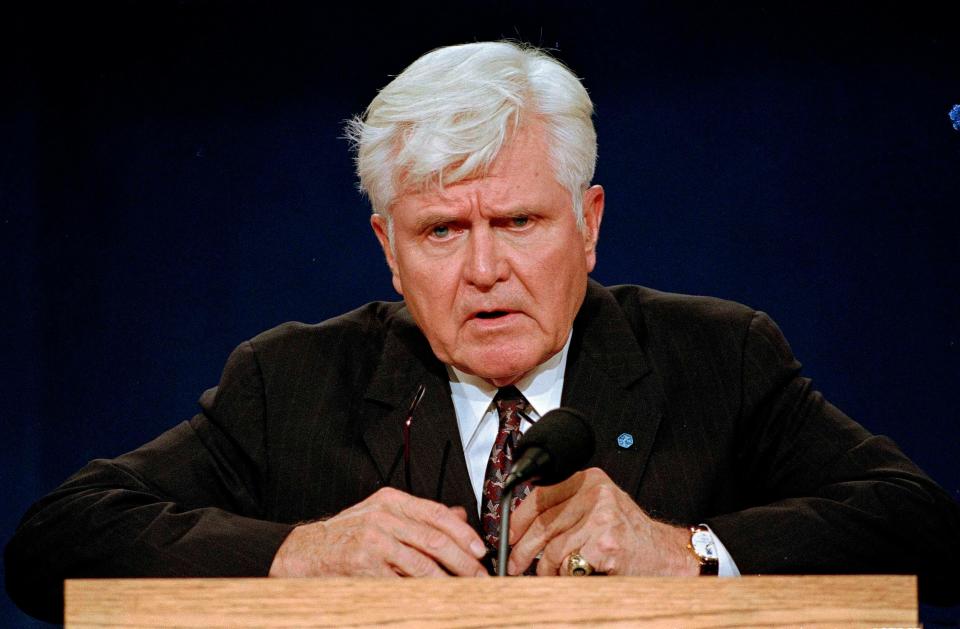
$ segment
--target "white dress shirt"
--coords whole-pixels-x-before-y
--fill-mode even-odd
[[[487,465],[492,447],[499,430],[499,418],[496,408],[492,402],[499,388],[480,378],[463,372],[455,367],[447,365],[447,370],[450,380],[451,396],[457,419],[464,454],[471,483],[479,509]],[[527,374],[514,385],[523,395],[529,404],[527,414],[535,420],[552,410],[560,407],[566,363],[572,335],[572,330],[562,350]],[[741,576],[735,563],[718,537],[713,535],[719,558],[719,576]],[[521,433],[529,428],[530,424],[523,419],[520,426]]]

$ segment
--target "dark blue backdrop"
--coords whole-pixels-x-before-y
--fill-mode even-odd
[[[569,2],[410,3],[380,12],[286,2],[192,2],[97,2],[95,7],[47,4],[0,17],[5,62],[0,144],[0,222],[4,284],[2,384],[5,503],[0,518],[0,537],[7,538],[29,503],[93,457],[119,455],[194,413],[198,393],[216,383],[224,360],[236,343],[285,320],[318,321],[374,299],[394,298],[388,275],[367,224],[368,208],[356,192],[341,121],[362,110],[377,89],[421,53],[438,45],[510,36],[553,48],[582,77],[595,100],[601,153],[597,179],[608,191],[596,279],[733,298],[771,313],[826,396],[873,431],[890,435],[941,484],[960,497],[957,418],[960,231],[960,136],[946,114],[960,99],[960,53],[956,10],[894,3],[857,7],[642,3],[629,10]],[[0,625],[28,624],[4,597]],[[929,623],[957,611],[927,610]]]

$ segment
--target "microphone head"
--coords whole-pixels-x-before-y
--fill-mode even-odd
[[[531,448],[538,448],[548,455],[545,464],[539,471],[538,477],[532,480],[536,485],[551,485],[561,482],[584,466],[593,454],[595,446],[593,430],[583,415],[574,409],[562,407],[548,412],[523,434],[514,452],[514,461],[519,460],[525,451]]]

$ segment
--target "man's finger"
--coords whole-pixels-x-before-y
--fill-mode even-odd
[[[569,502],[583,486],[586,476],[584,472],[578,472],[566,480],[556,485],[545,487],[537,487],[517,508],[512,515],[510,530],[510,543],[515,544],[528,535],[528,529],[536,523],[541,528],[559,517],[560,512],[557,508]],[[566,526],[570,526],[569,519],[575,514],[568,514]],[[564,526],[564,522],[559,522],[558,526]],[[548,512],[553,515],[545,517]],[[580,514],[575,515],[579,520]]]
[[[430,560],[442,573],[441,565],[451,574],[462,576],[478,576],[487,575],[487,572],[477,558],[466,552],[451,538],[443,530],[410,520],[402,523],[393,528],[391,532],[397,541]],[[431,571],[427,574],[422,566],[414,563],[411,569],[416,571],[417,576],[440,576]]]
[[[455,510],[436,502],[404,494],[399,506],[399,512],[401,516],[442,532],[465,553],[476,559],[482,559],[486,553],[486,547],[475,530]],[[419,547],[421,544],[411,544]]]
[[[454,515],[465,522],[466,522],[468,518],[466,509],[461,506],[453,506],[448,508],[452,511]]]
[[[590,532],[585,520],[581,520],[578,525],[549,541],[543,551],[543,555],[537,564],[537,576],[565,576],[561,571],[563,562],[569,555],[579,552],[590,562],[591,556],[583,552],[590,539]]]
[[[437,563],[434,558],[424,554],[417,549],[397,542],[391,549],[388,562],[397,575],[417,577],[444,577],[449,575]]]
[[[512,544],[524,535],[527,529],[537,518],[540,514],[568,500],[580,490],[586,478],[585,472],[577,472],[566,480],[555,485],[536,487],[520,504],[512,514],[510,532],[510,540]]]
[[[555,538],[578,526],[582,521],[588,506],[575,499],[571,499],[552,507],[546,511],[537,515],[521,536],[514,541],[515,535],[511,526],[511,541],[513,546],[508,571],[512,574],[519,574],[523,572],[537,554],[541,551]]]
[[[398,519],[389,527],[389,534],[397,541],[440,565],[450,573],[463,576],[473,576],[488,575],[479,560],[486,554],[486,548],[476,532],[467,524],[465,511],[452,509],[437,502],[415,497],[401,492],[391,491],[382,496],[389,510]],[[403,565],[403,571],[412,571],[419,576],[437,573],[422,565],[408,554],[404,553],[411,565]],[[438,565],[435,570],[443,571]]]

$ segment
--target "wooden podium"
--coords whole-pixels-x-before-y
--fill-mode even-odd
[[[332,627],[385,626],[391,627],[610,626],[677,627],[789,626],[822,627],[918,627],[916,577],[909,576],[770,576],[733,579],[620,577],[472,579],[461,578],[441,579],[116,579],[67,581],[65,587],[65,623],[67,627]]]

